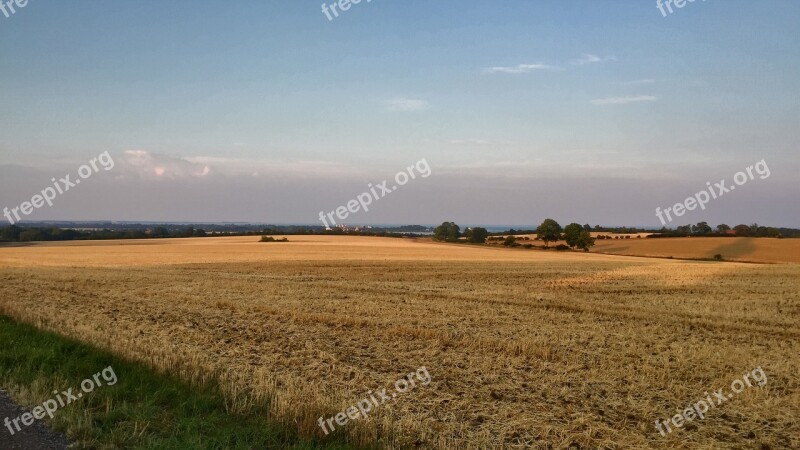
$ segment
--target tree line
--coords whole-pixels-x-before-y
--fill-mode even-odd
[[[340,235],[386,237],[394,237],[401,238],[416,232],[429,230],[430,228],[416,225],[412,226],[391,228],[375,228],[368,230],[344,230],[337,228],[328,231],[321,227],[293,226],[268,226],[264,228],[253,226],[248,229],[239,225],[231,226],[231,231],[211,231],[193,226],[163,225],[149,227],[139,226],[133,229],[85,229],[61,228],[56,226],[36,227],[22,227],[15,224],[0,228],[0,242],[66,241],[79,240],[114,240],[137,239],[178,238],[203,237],[238,236],[280,235]],[[211,227],[223,228],[212,224]]]
[[[659,235],[654,235],[649,237],[662,237],[717,236],[756,237],[780,238],[789,237],[800,237],[800,230],[785,228],[767,227],[761,226],[756,223],[749,225],[741,224],[731,227],[726,224],[720,224],[713,228],[706,222],[699,222],[694,225],[689,225],[679,226],[674,230],[663,228],[659,231]]]
[[[132,239],[193,237],[207,236],[206,231],[192,227],[177,229],[170,229],[166,227],[156,227],[151,230],[87,230],[65,229],[54,227],[22,227],[15,225],[0,228],[0,241],[11,242],[54,241],[89,240]]]
[[[567,248],[580,249],[587,251],[595,244],[595,239],[591,237],[591,226],[572,223],[563,228],[557,221],[547,218],[536,229],[531,231],[537,235],[537,239],[544,242],[545,248],[549,248],[549,243],[564,240]],[[444,222],[434,229],[434,240],[446,242],[461,242],[462,237],[466,243],[484,244],[491,234],[483,227],[469,227],[462,234],[460,226],[452,222]],[[513,235],[507,238],[503,245],[513,246],[515,242]]]

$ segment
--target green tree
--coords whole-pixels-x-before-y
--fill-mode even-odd
[[[470,243],[485,243],[489,233],[485,228],[479,227],[471,227],[465,231],[464,235]]]
[[[719,224],[716,228],[717,233],[722,234],[727,234],[727,232],[731,230],[731,227],[729,225],[725,224]]]
[[[43,233],[41,229],[37,228],[28,228],[22,230],[19,237],[19,241],[23,242],[40,241],[46,240]]]
[[[749,236],[751,232],[751,228],[749,226],[742,224],[741,224],[734,227],[735,232],[736,236]]]
[[[563,235],[564,239],[569,247],[576,247],[578,240],[582,233],[586,232],[583,227],[579,224],[575,223],[571,223],[565,227]]]
[[[442,224],[434,229],[434,238],[439,241],[457,241],[459,237],[461,237],[460,227],[453,222],[443,222]]]
[[[588,252],[590,247],[595,246],[595,238],[592,238],[590,233],[584,230],[580,233],[575,242],[575,247],[583,250]]]
[[[698,223],[692,227],[692,230],[693,234],[698,235],[707,235],[712,233],[713,229],[709,226],[707,222],[700,222]]]
[[[545,246],[547,247],[549,242],[554,242],[559,240],[561,236],[562,227],[554,220],[549,218],[544,220],[540,226],[536,229],[536,233],[538,238],[545,242]]]
[[[0,230],[0,240],[15,241],[19,240],[20,235],[22,231],[22,228],[16,225],[10,225]]]
[[[157,227],[153,229],[151,233],[151,237],[158,238],[164,238],[169,237],[170,234],[168,229],[167,228],[162,226],[163,227]]]

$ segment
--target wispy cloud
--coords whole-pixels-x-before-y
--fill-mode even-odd
[[[609,61],[616,61],[616,57],[611,56],[603,57],[591,54],[584,54],[578,59],[572,60],[570,64],[577,65],[584,65],[604,62]]]
[[[399,112],[421,111],[424,110],[429,109],[430,105],[428,101],[420,99],[402,98],[394,98],[385,102],[386,109],[390,111]]]
[[[514,66],[497,66],[485,68],[483,71],[489,74],[523,74],[537,71],[556,70],[563,70],[562,67],[546,64],[537,63],[535,64],[521,64]],[[616,57],[612,56],[606,56],[602,57],[594,54],[584,54],[579,58],[569,62],[573,65],[582,65],[598,63],[609,61],[616,61]]]
[[[186,159],[173,157],[149,152],[144,150],[128,150],[123,152],[122,159],[123,172],[127,171],[130,174],[136,174],[143,177],[177,179],[189,177],[207,177],[211,172],[211,167],[205,164],[192,162]]]
[[[558,70],[560,67],[544,64],[520,64],[516,66],[497,66],[483,69],[485,73],[495,74],[499,73],[510,74],[520,74],[543,70]]]
[[[274,178],[300,177],[315,178],[340,178],[364,176],[369,170],[344,163],[318,160],[280,160],[194,156],[185,158],[186,161],[203,166],[210,166],[216,174],[233,177],[246,176],[258,177],[263,176]]]
[[[200,156],[176,157],[151,152],[144,150],[126,150],[118,160],[119,168],[115,171],[121,178],[137,178],[149,180],[181,180],[213,178],[239,178],[243,176],[265,176],[274,179],[297,178],[342,178],[360,176],[368,173],[367,169],[336,162],[313,160],[275,160]]]
[[[646,95],[642,95],[638,96],[633,96],[619,97],[595,99],[590,102],[594,105],[609,105],[626,104],[639,102],[652,101],[656,101],[658,98],[654,96]]]

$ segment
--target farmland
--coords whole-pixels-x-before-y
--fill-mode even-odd
[[[720,255],[725,260],[730,261],[774,264],[779,263],[800,263],[800,239],[773,239],[742,237],[722,237],[645,238],[650,234],[618,235],[603,233],[592,233],[593,237],[600,235],[612,237],[608,239],[597,239],[591,252],[624,256],[640,256],[658,258],[699,259],[713,259],[715,255]],[[535,240],[536,234],[517,236],[519,244],[533,244],[542,248],[543,243]],[[488,245],[501,246],[502,241],[488,241]],[[566,242],[562,240],[550,243],[552,247]]]
[[[441,244],[423,240],[356,237],[290,236],[287,243],[259,243],[257,237],[58,243],[0,248],[0,313],[72,337],[192,382],[219,378],[234,413],[269,404],[270,420],[295,428],[300,435],[325,439],[316,422],[354,404],[371,390],[390,387],[394,381],[424,365],[433,382],[410,391],[337,431],[355,446],[446,448],[714,448],[727,447],[798,448],[800,432],[800,264],[763,265],[673,260]],[[662,437],[653,424],[760,366],[769,378],[765,387],[746,390],[705,417]],[[629,252],[625,248],[652,240],[597,241],[599,251]],[[661,249],[679,257],[680,249]],[[679,241],[653,240],[659,246]],[[602,250],[607,243],[621,248]]]
[[[767,263],[782,263],[787,262],[800,263],[800,239],[772,239],[739,237],[732,238],[692,237],[690,238],[639,239],[609,240],[597,240],[593,251],[611,254],[698,259],[710,258],[719,253],[725,260]]]

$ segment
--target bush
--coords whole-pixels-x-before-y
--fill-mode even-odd
[[[262,236],[260,242],[288,242],[288,239],[285,237],[281,239],[275,239],[274,237],[270,236]]]
[[[723,261],[723,256],[720,254],[715,254],[713,257],[714,260],[719,261]]]
[[[473,243],[478,243],[482,244],[486,242],[488,236],[488,232],[485,228],[477,227],[472,228],[468,228],[464,234],[468,242]]]
[[[564,251],[565,250],[570,250],[570,247],[566,245],[562,244],[560,244],[555,247],[556,250]]]

